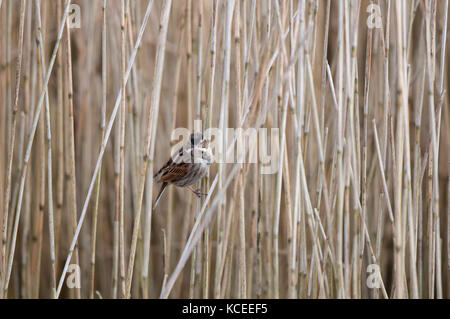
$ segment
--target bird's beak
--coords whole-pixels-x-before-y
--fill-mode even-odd
[[[204,148],[208,147],[209,145],[209,141],[207,139],[203,139],[200,143],[200,145]]]

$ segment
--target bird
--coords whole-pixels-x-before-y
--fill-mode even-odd
[[[153,176],[157,183],[161,183],[162,185],[153,205],[153,209],[155,209],[159,201],[167,186],[171,184],[180,187],[187,187],[193,191],[198,197],[205,195],[198,189],[195,190],[190,187],[196,183],[209,173],[209,168],[213,161],[213,156],[209,146],[209,142],[199,131],[191,134],[188,141],[176,152],[170,158]]]

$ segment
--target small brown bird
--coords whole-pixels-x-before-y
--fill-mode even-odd
[[[179,187],[188,187],[199,197],[203,196],[199,189],[193,190],[190,186],[196,183],[208,173],[211,164],[213,160],[211,149],[209,147],[209,141],[203,137],[202,133],[192,133],[190,136],[189,141],[180,148],[154,176],[154,178],[158,183],[162,183],[162,186],[153,206],[153,209],[155,209],[164,191],[169,184],[172,184]]]

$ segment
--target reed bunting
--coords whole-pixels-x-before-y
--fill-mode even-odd
[[[203,196],[199,189],[194,190],[190,186],[196,183],[208,173],[211,164],[213,160],[213,156],[210,148],[209,147],[209,141],[203,137],[202,133],[192,133],[190,136],[189,141],[180,148],[154,176],[154,179],[159,183],[163,183],[154,204],[152,209],[155,209],[164,191],[169,184],[172,184],[179,187],[188,187],[199,197]]]

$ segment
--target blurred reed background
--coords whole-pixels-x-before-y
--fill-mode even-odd
[[[1,209],[0,296],[4,298],[357,298],[448,298],[450,294],[449,145],[448,0],[375,1],[287,0],[249,1],[215,0],[115,0],[73,0],[80,8],[80,28],[66,26],[76,20],[75,11],[63,0],[0,0],[0,205]],[[201,186],[210,195],[201,202],[189,190],[170,187],[154,212],[151,203],[160,186],[153,183],[152,176],[171,154],[171,131],[178,126],[193,129],[195,119],[202,119],[203,128],[279,128],[279,147],[272,150],[280,158],[275,174],[260,174],[261,164],[215,164]],[[382,281],[377,285],[375,265],[379,265]],[[235,147],[232,137],[225,142],[227,147]]]

